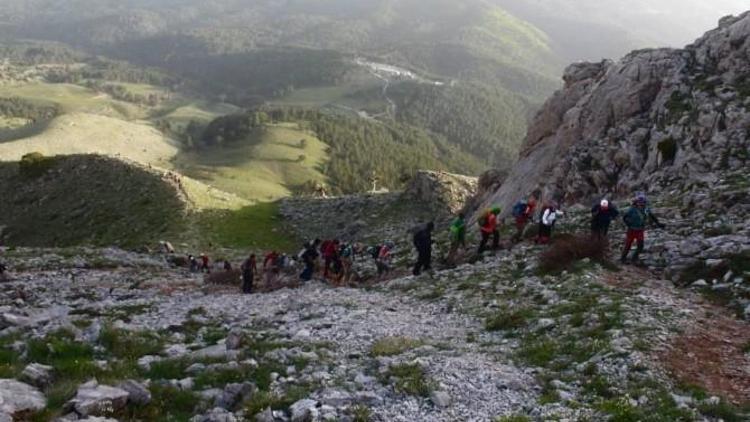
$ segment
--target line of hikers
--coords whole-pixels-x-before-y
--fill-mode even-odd
[[[262,269],[266,277],[265,283],[270,286],[278,278],[281,271],[296,268],[298,262],[304,266],[298,278],[303,282],[311,281],[318,270],[322,279],[330,281],[333,286],[347,285],[358,277],[352,267],[359,256],[368,256],[374,260],[377,271],[377,279],[381,280],[388,276],[393,269],[393,255],[397,245],[391,241],[367,248],[360,243],[346,243],[338,239],[324,240],[316,239],[306,243],[295,258],[275,251],[268,252],[263,259]],[[637,246],[632,258],[636,263],[644,248],[645,232],[649,223],[664,228],[650,209],[645,194],[639,193],[633,200],[631,206],[623,215],[623,221],[628,229],[621,257],[621,262],[626,262],[633,245]],[[432,257],[434,222],[429,222],[411,229],[412,240],[417,256],[412,272],[415,277],[432,268]],[[481,214],[477,221],[480,236],[477,257],[491,249],[498,249],[500,245],[501,208],[491,207]],[[591,207],[591,237],[606,241],[611,224],[621,213],[607,198]],[[521,242],[526,236],[526,230],[535,218],[538,200],[536,195],[532,195],[526,200],[520,200],[514,205],[511,213],[515,226],[515,233],[510,237],[513,243]],[[557,220],[564,215],[555,201],[546,201],[538,212],[538,229],[534,242],[544,245],[550,243]],[[467,225],[465,215],[460,213],[449,226],[450,248],[447,261],[455,263],[457,253],[467,248]],[[256,255],[250,255],[240,267],[243,293],[252,293],[258,270]],[[210,271],[207,255],[201,254],[200,270]],[[232,270],[226,261],[224,270]]]
[[[633,262],[638,262],[639,255],[643,252],[646,228],[651,223],[660,228],[666,228],[651,211],[645,194],[638,193],[623,216],[623,221],[627,229],[625,241],[620,259],[622,263],[626,263],[634,242],[636,246],[636,250],[632,257]],[[500,245],[500,228],[502,221],[498,218],[502,211],[500,207],[494,206],[484,211],[477,220],[479,228],[480,240],[477,252],[478,256],[487,251],[490,240],[492,240],[491,249],[498,249]],[[610,225],[620,214],[615,205],[605,198],[591,208],[591,236],[599,240],[607,240]],[[511,214],[514,220],[516,230],[510,241],[517,243],[524,239],[527,227],[533,222],[538,202],[537,194],[531,194],[528,199],[519,201],[513,206]],[[535,242],[539,244],[549,244],[557,220],[564,215],[555,201],[546,201],[538,214],[538,227]],[[453,262],[458,251],[466,248],[466,222],[464,214],[459,214],[449,227],[451,243],[448,261]],[[429,248],[424,245],[426,232],[423,231],[414,236],[414,244],[419,257],[413,274],[418,275],[425,267],[419,263],[427,263],[426,268],[429,268]]]

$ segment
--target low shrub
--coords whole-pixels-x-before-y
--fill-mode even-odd
[[[575,264],[584,259],[588,258],[594,261],[604,264],[608,263],[607,256],[608,246],[606,241],[582,235],[560,235],[541,253],[539,260],[539,267],[541,272],[549,274],[552,273],[558,273],[573,268]]]
[[[51,157],[47,157],[37,151],[24,155],[19,163],[19,170],[20,174],[26,177],[33,178],[39,177],[47,172],[55,163],[55,159]]]

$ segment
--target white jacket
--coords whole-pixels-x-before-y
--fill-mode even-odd
[[[549,209],[546,209],[542,217],[542,223],[546,226],[552,226],[555,222],[558,217],[562,217],[564,212],[557,210],[552,211],[554,210],[547,208]]]

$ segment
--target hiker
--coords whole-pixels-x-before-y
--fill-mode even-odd
[[[264,257],[263,268],[265,276],[266,287],[271,287],[276,280],[276,276],[279,271],[278,265],[279,253],[276,251],[271,251]]]
[[[321,253],[323,257],[324,261],[324,269],[323,278],[328,279],[330,273],[334,264],[335,264],[338,259],[338,251],[340,243],[338,239],[334,240],[331,240],[324,242],[324,246],[321,247]]]
[[[223,268],[225,272],[230,272],[232,271],[232,267],[231,263],[227,260],[224,260],[223,264]]]
[[[627,228],[626,239],[622,254],[620,259],[622,263],[626,262],[633,243],[637,241],[637,248],[632,259],[633,263],[638,263],[639,255],[643,252],[644,246],[646,225],[650,222],[663,230],[666,226],[659,222],[648,206],[647,200],[645,194],[638,194],[629,209],[623,216],[623,220]]]
[[[499,249],[499,243],[498,216],[501,212],[501,208],[497,207],[493,207],[485,211],[482,216],[478,219],[478,223],[480,226],[481,240],[478,251],[478,255],[481,255],[486,249],[490,236],[493,236],[493,250]]]
[[[300,258],[302,261],[305,267],[303,271],[300,276],[301,281],[310,281],[313,277],[315,270],[316,263],[318,258],[318,247],[321,243],[319,239],[317,239],[311,243],[305,244],[305,250],[300,254]]]
[[[209,273],[211,272],[209,264],[209,257],[204,253],[200,255],[201,262],[200,271],[203,272]]]
[[[190,272],[194,273],[199,271],[199,264],[196,258],[192,255],[188,255],[188,260],[190,267]]]
[[[351,281],[352,273],[354,250],[354,245],[346,243],[342,245],[339,251],[338,255],[341,268],[338,279],[337,284],[342,285],[348,284]]]
[[[537,203],[536,196],[532,195],[526,200],[519,200],[514,206],[512,210],[512,214],[515,219],[516,233],[514,236],[514,241],[519,242],[523,240],[525,229],[530,221],[532,221]]]
[[[387,241],[382,245],[373,247],[371,252],[374,256],[378,273],[378,279],[381,280],[390,273],[391,269],[392,254],[396,244],[391,241]]]
[[[592,217],[591,226],[592,238],[599,240],[606,240],[611,222],[620,214],[617,208],[606,199],[602,199],[599,204],[593,206],[591,211]]]
[[[455,264],[456,259],[459,249],[466,249],[466,230],[465,213],[459,213],[455,220],[452,223],[450,227],[450,248],[447,260],[450,264]]]
[[[413,243],[418,255],[417,261],[413,270],[413,276],[419,276],[423,270],[426,271],[431,271],[432,239],[432,232],[435,226],[433,222],[429,222],[422,228],[415,233],[413,237]]]
[[[242,291],[244,294],[248,294],[252,293],[253,285],[254,278],[257,273],[257,264],[256,255],[252,254],[243,262],[241,267],[243,284],[242,285]]]
[[[537,239],[537,243],[542,244],[548,244],[551,238],[553,229],[558,218],[562,216],[563,212],[559,210],[557,203],[550,200],[542,210],[539,226],[539,233]]]
[[[339,247],[340,243],[338,239],[334,239],[327,242],[326,246],[322,248],[321,254],[323,255],[323,266],[324,264],[323,273],[323,277],[327,280],[329,275],[332,273],[336,274],[336,269],[335,267],[338,260]]]

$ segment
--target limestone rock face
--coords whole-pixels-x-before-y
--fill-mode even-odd
[[[482,198],[484,204],[498,204],[507,212],[515,201],[539,188],[545,197],[566,203],[591,202],[602,196],[624,197],[636,191],[655,193],[677,189],[688,191],[704,188],[748,166],[748,131],[750,120],[750,11],[740,16],[721,19],[720,26],[684,49],[659,49],[635,51],[618,62],[579,63],[568,66],[563,77],[564,87],[549,99],[533,120],[517,164],[501,187]]]

